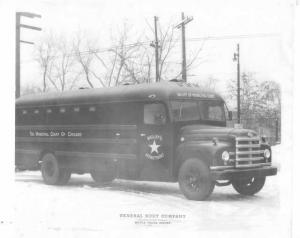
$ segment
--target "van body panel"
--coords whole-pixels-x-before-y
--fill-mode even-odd
[[[52,153],[57,160],[60,168],[67,169],[75,173],[89,173],[95,171],[106,171],[108,165],[116,168],[118,178],[153,181],[177,181],[180,168],[185,161],[191,159],[193,164],[195,159],[203,169],[203,164],[218,178],[232,177],[236,175],[243,176],[243,169],[249,169],[246,176],[261,174],[268,176],[276,174],[277,170],[272,168],[272,173],[260,173],[260,171],[268,171],[264,166],[271,166],[271,147],[265,142],[261,141],[258,135],[253,130],[226,128],[226,118],[224,100],[216,93],[204,90],[197,86],[181,82],[162,82],[156,83],[100,89],[93,89],[54,93],[46,93],[22,97],[16,100],[15,164],[18,169],[39,169],[42,157],[46,153]],[[265,157],[265,151],[269,152],[269,156]],[[230,167],[230,172],[226,172]]]

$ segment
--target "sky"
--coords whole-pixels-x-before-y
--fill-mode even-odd
[[[98,41],[102,49],[111,45],[111,36],[125,21],[132,27],[132,31],[138,34],[149,34],[150,29],[147,24],[152,24],[154,15],[158,16],[160,25],[167,25],[169,21],[180,22],[181,12],[193,17],[193,21],[188,24],[186,30],[187,46],[187,54],[190,55],[203,45],[203,41],[189,41],[193,38],[217,37],[218,40],[206,39],[202,50],[199,56],[204,62],[200,64],[189,73],[188,82],[198,82],[211,77],[218,78],[218,90],[225,93],[227,81],[236,77],[236,63],[232,59],[238,42],[240,46],[241,72],[252,72],[259,81],[266,80],[273,80],[281,83],[287,80],[291,71],[292,27],[292,4],[285,0],[243,1],[230,0],[224,1],[210,1],[188,0],[184,1],[172,0],[157,1],[129,0],[79,0],[75,1],[63,0],[28,0],[26,1],[16,1],[15,7],[17,11],[26,11],[41,14],[42,18],[31,19],[23,17],[21,22],[43,28],[41,32],[23,29],[21,33],[21,39],[37,42],[48,32],[59,34],[69,37],[79,29]],[[34,61],[34,49],[32,45],[22,44],[21,51],[21,71],[22,85],[35,83],[41,79],[37,65]],[[180,63],[181,56],[181,44],[179,40],[172,58]],[[238,38],[239,35],[249,35],[249,38]],[[227,36],[234,36],[229,39],[219,39]],[[265,37],[252,37],[259,35]]]

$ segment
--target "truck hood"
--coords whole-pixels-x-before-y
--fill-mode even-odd
[[[183,126],[181,129],[181,135],[185,137],[193,137],[194,139],[199,138],[211,138],[215,137],[219,138],[238,137],[242,137],[257,136],[257,134],[255,131],[247,129],[241,129],[225,127],[221,127],[204,125],[189,125],[187,126]]]

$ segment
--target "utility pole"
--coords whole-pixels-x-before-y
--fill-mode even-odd
[[[20,85],[21,87],[20,78],[20,43],[33,44],[35,43],[28,41],[20,40],[20,29],[21,27],[33,30],[37,30],[40,31],[43,29],[36,27],[32,26],[23,24],[21,24],[21,17],[35,18],[36,17],[41,18],[41,15],[36,14],[27,12],[16,12],[16,38],[15,55],[16,59],[15,60],[15,77],[16,83],[15,81],[16,87],[15,96],[16,98],[20,97]]]
[[[239,44],[237,44],[237,52],[234,53],[234,57],[233,60],[236,61],[237,61],[237,121],[239,125],[241,123],[240,116],[241,112],[240,111],[240,53]]]
[[[181,28],[182,32],[182,78],[183,82],[187,82],[187,78],[186,59],[186,51],[185,34],[185,25],[192,21],[193,19],[193,17],[187,17],[185,18],[183,11],[181,15],[182,20],[179,24],[175,26],[178,30],[179,29]]]
[[[185,37],[185,25],[186,24],[182,23],[182,28],[181,26],[182,32],[182,78],[184,82],[187,82],[186,75],[186,54]],[[184,14],[182,11],[182,22],[184,19]]]
[[[15,94],[15,98],[21,97],[20,96],[20,26],[20,14],[18,13],[16,13],[16,36],[15,57]]]
[[[275,125],[276,130],[275,133],[275,142],[279,142],[279,121],[277,116],[276,114]]]
[[[160,81],[159,68],[159,59],[158,50],[159,46],[158,41],[157,29],[157,25],[158,17],[156,16],[154,16],[154,23],[155,33],[154,31],[155,35],[155,41],[153,42],[151,42],[150,46],[154,47],[155,49],[155,59],[156,75],[156,82],[159,82]]]

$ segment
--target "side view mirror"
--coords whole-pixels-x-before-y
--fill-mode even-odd
[[[232,121],[232,117],[233,117],[232,111],[228,111],[228,120],[231,121]]]

